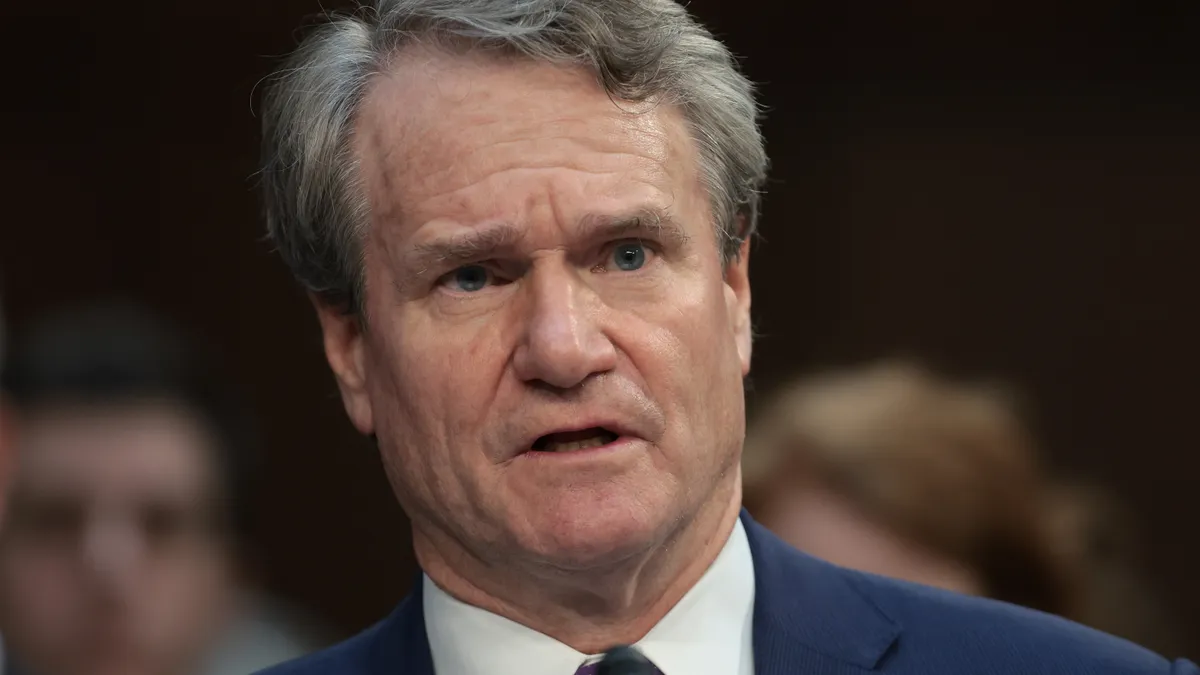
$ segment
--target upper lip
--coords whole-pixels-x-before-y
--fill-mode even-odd
[[[602,428],[621,437],[640,437],[639,432],[627,423],[607,418],[596,418],[579,423],[575,422],[554,426],[545,426],[532,430],[521,442],[516,454],[521,454],[531,449],[536,441],[544,436],[554,434],[575,432],[595,428]]]

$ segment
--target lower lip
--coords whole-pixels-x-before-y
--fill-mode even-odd
[[[549,461],[584,461],[594,459],[620,451],[629,449],[638,444],[639,439],[631,437],[622,436],[609,443],[602,445],[566,451],[541,451],[531,450],[521,454],[520,457]]]

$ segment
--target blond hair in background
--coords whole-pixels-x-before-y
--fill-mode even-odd
[[[1057,613],[1068,613],[1074,599],[1064,564],[1039,516],[1044,493],[1033,443],[1003,400],[992,391],[947,385],[916,365],[902,362],[886,362],[863,368],[805,378],[784,389],[749,429],[744,462],[747,507],[769,523],[778,516],[776,496],[789,489],[825,489],[850,503],[863,517],[906,540],[977,572],[985,594]]]
[[[796,495],[818,494],[843,505],[854,516],[792,531],[791,544],[815,550],[838,550],[817,538],[833,538],[866,522],[856,555],[876,571],[873,555],[886,556],[901,548],[919,552],[896,566],[901,577],[928,583],[939,574],[947,583],[934,583],[1057,614],[1154,648],[1169,649],[1172,641],[1161,611],[1135,573],[1137,547],[1129,519],[1113,500],[1096,488],[1055,483],[1043,468],[1038,448],[1007,394],[998,387],[969,385],[941,378],[919,365],[903,361],[887,361],[800,379],[781,390],[748,428],[743,464],[746,507],[765,524],[777,529],[800,508],[822,509],[819,498],[796,499]],[[944,566],[927,577],[906,574],[916,566]],[[960,583],[944,570],[946,564],[962,569],[969,582]],[[891,548],[864,543],[874,536],[902,543]],[[809,520],[825,516],[805,514]]]

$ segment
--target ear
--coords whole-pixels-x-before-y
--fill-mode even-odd
[[[338,384],[343,403],[350,420],[361,433],[368,435],[374,433],[373,417],[366,383],[366,338],[360,319],[352,313],[345,312],[324,302],[318,297],[310,296],[322,327],[324,348],[327,360]]]
[[[728,262],[725,269],[725,296],[729,321],[734,333],[738,353],[741,363],[743,377],[747,376],[750,369],[753,332],[751,322],[751,294],[749,278],[749,266],[750,244],[748,237],[742,242],[737,256]]]

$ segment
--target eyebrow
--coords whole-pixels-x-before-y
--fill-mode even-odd
[[[422,276],[431,268],[442,268],[451,263],[463,264],[510,254],[526,236],[525,231],[510,223],[499,223],[417,244],[407,256],[407,267],[414,276]],[[646,237],[660,239],[665,245],[678,247],[687,243],[690,238],[682,226],[673,218],[668,210],[647,205],[624,214],[614,215],[589,214],[579,219],[574,238],[589,242],[598,242],[626,238]]]
[[[524,233],[510,223],[500,223],[447,237],[443,237],[416,245],[407,257],[409,269],[417,276],[425,274],[430,267],[441,267],[448,263],[464,263],[488,258],[513,249],[524,237]]]
[[[580,220],[578,228],[580,238],[589,241],[606,241],[624,238],[638,238],[639,235],[656,238],[668,245],[681,246],[689,241],[690,237],[679,222],[674,219],[668,210],[655,207],[643,207],[626,214],[614,216],[593,214],[585,216]]]

